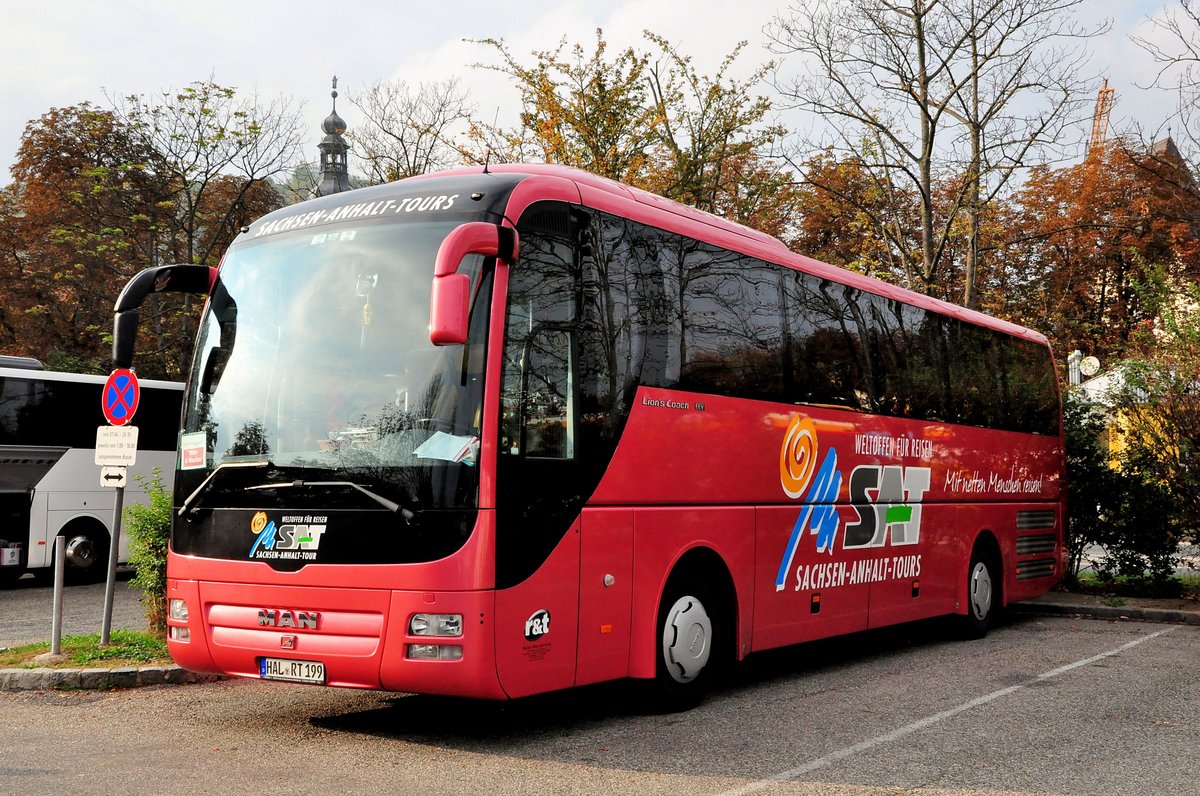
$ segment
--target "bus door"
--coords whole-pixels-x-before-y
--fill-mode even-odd
[[[500,447],[497,476],[496,651],[500,682],[510,698],[571,687],[575,684],[578,617],[582,502],[577,454],[573,335],[553,319],[546,321],[539,303],[525,299],[526,314],[511,313],[505,351],[504,381],[502,386]]]
[[[630,508],[589,508],[582,511],[581,550],[579,573],[579,634],[576,685],[584,685],[628,676],[633,594],[633,561],[634,513]]]

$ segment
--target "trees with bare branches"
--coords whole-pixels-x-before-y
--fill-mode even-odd
[[[1083,97],[1082,41],[1103,28],[1080,28],[1070,16],[1083,0],[820,0],[791,7],[776,17],[767,30],[775,53],[793,60],[792,77],[781,71],[775,83],[782,96],[816,122],[807,150],[820,149],[861,164],[876,186],[873,204],[857,208],[872,217],[913,288],[974,304],[978,231],[983,209],[1005,190],[1013,174],[1052,153]],[[964,271],[962,290],[952,290],[948,277]],[[917,223],[910,226],[907,206],[915,199],[918,208]],[[957,264],[951,255],[956,243],[964,253]],[[815,185],[822,190],[836,190],[835,185]]]
[[[366,168],[368,179],[373,183],[389,182],[450,167],[458,163],[461,157],[458,137],[465,134],[472,110],[465,90],[456,76],[443,81],[423,82],[413,86],[404,81],[376,81],[348,97],[361,114],[361,120],[346,135],[354,145],[357,158]]]

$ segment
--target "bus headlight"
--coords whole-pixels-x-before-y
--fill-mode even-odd
[[[171,599],[169,602],[169,618],[174,620],[183,621],[187,621],[189,617],[187,603],[181,599]]]
[[[414,614],[410,621],[410,635],[421,636],[457,637],[462,635],[463,617],[459,614],[422,614]]]
[[[435,660],[461,660],[463,653],[462,646],[453,645],[422,644],[409,644],[407,654],[408,659]]]
[[[190,629],[186,627],[170,626],[168,629],[169,639],[178,642],[190,642]]]

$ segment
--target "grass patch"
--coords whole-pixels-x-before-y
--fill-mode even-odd
[[[171,665],[172,661],[168,653],[165,640],[145,632],[125,630],[115,630],[110,633],[110,646],[101,647],[99,633],[79,636],[67,636],[62,639],[61,652],[69,658],[58,665],[34,660],[37,656],[50,652],[51,643],[44,642],[11,648],[0,648],[0,668],[119,668],[131,666],[160,665]]]

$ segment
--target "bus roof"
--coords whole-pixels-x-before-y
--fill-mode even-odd
[[[502,202],[520,183],[532,179],[568,182],[581,204],[672,231],[701,238],[714,244],[947,316],[1047,345],[1047,339],[1040,333],[1003,320],[792,252],[781,240],[760,231],[637,188],[579,169],[560,165],[507,163],[457,168],[415,176],[395,182],[322,197],[278,210],[254,222],[247,232],[251,237],[306,226],[315,226],[343,217],[354,217],[358,214],[340,215],[340,209],[380,207],[423,188],[425,182],[447,180],[456,191],[491,187],[486,204]],[[494,204],[492,209],[502,213],[503,207]]]
[[[0,368],[11,368],[33,370],[43,370],[43,364],[37,359],[30,357],[6,355],[0,355]]]

